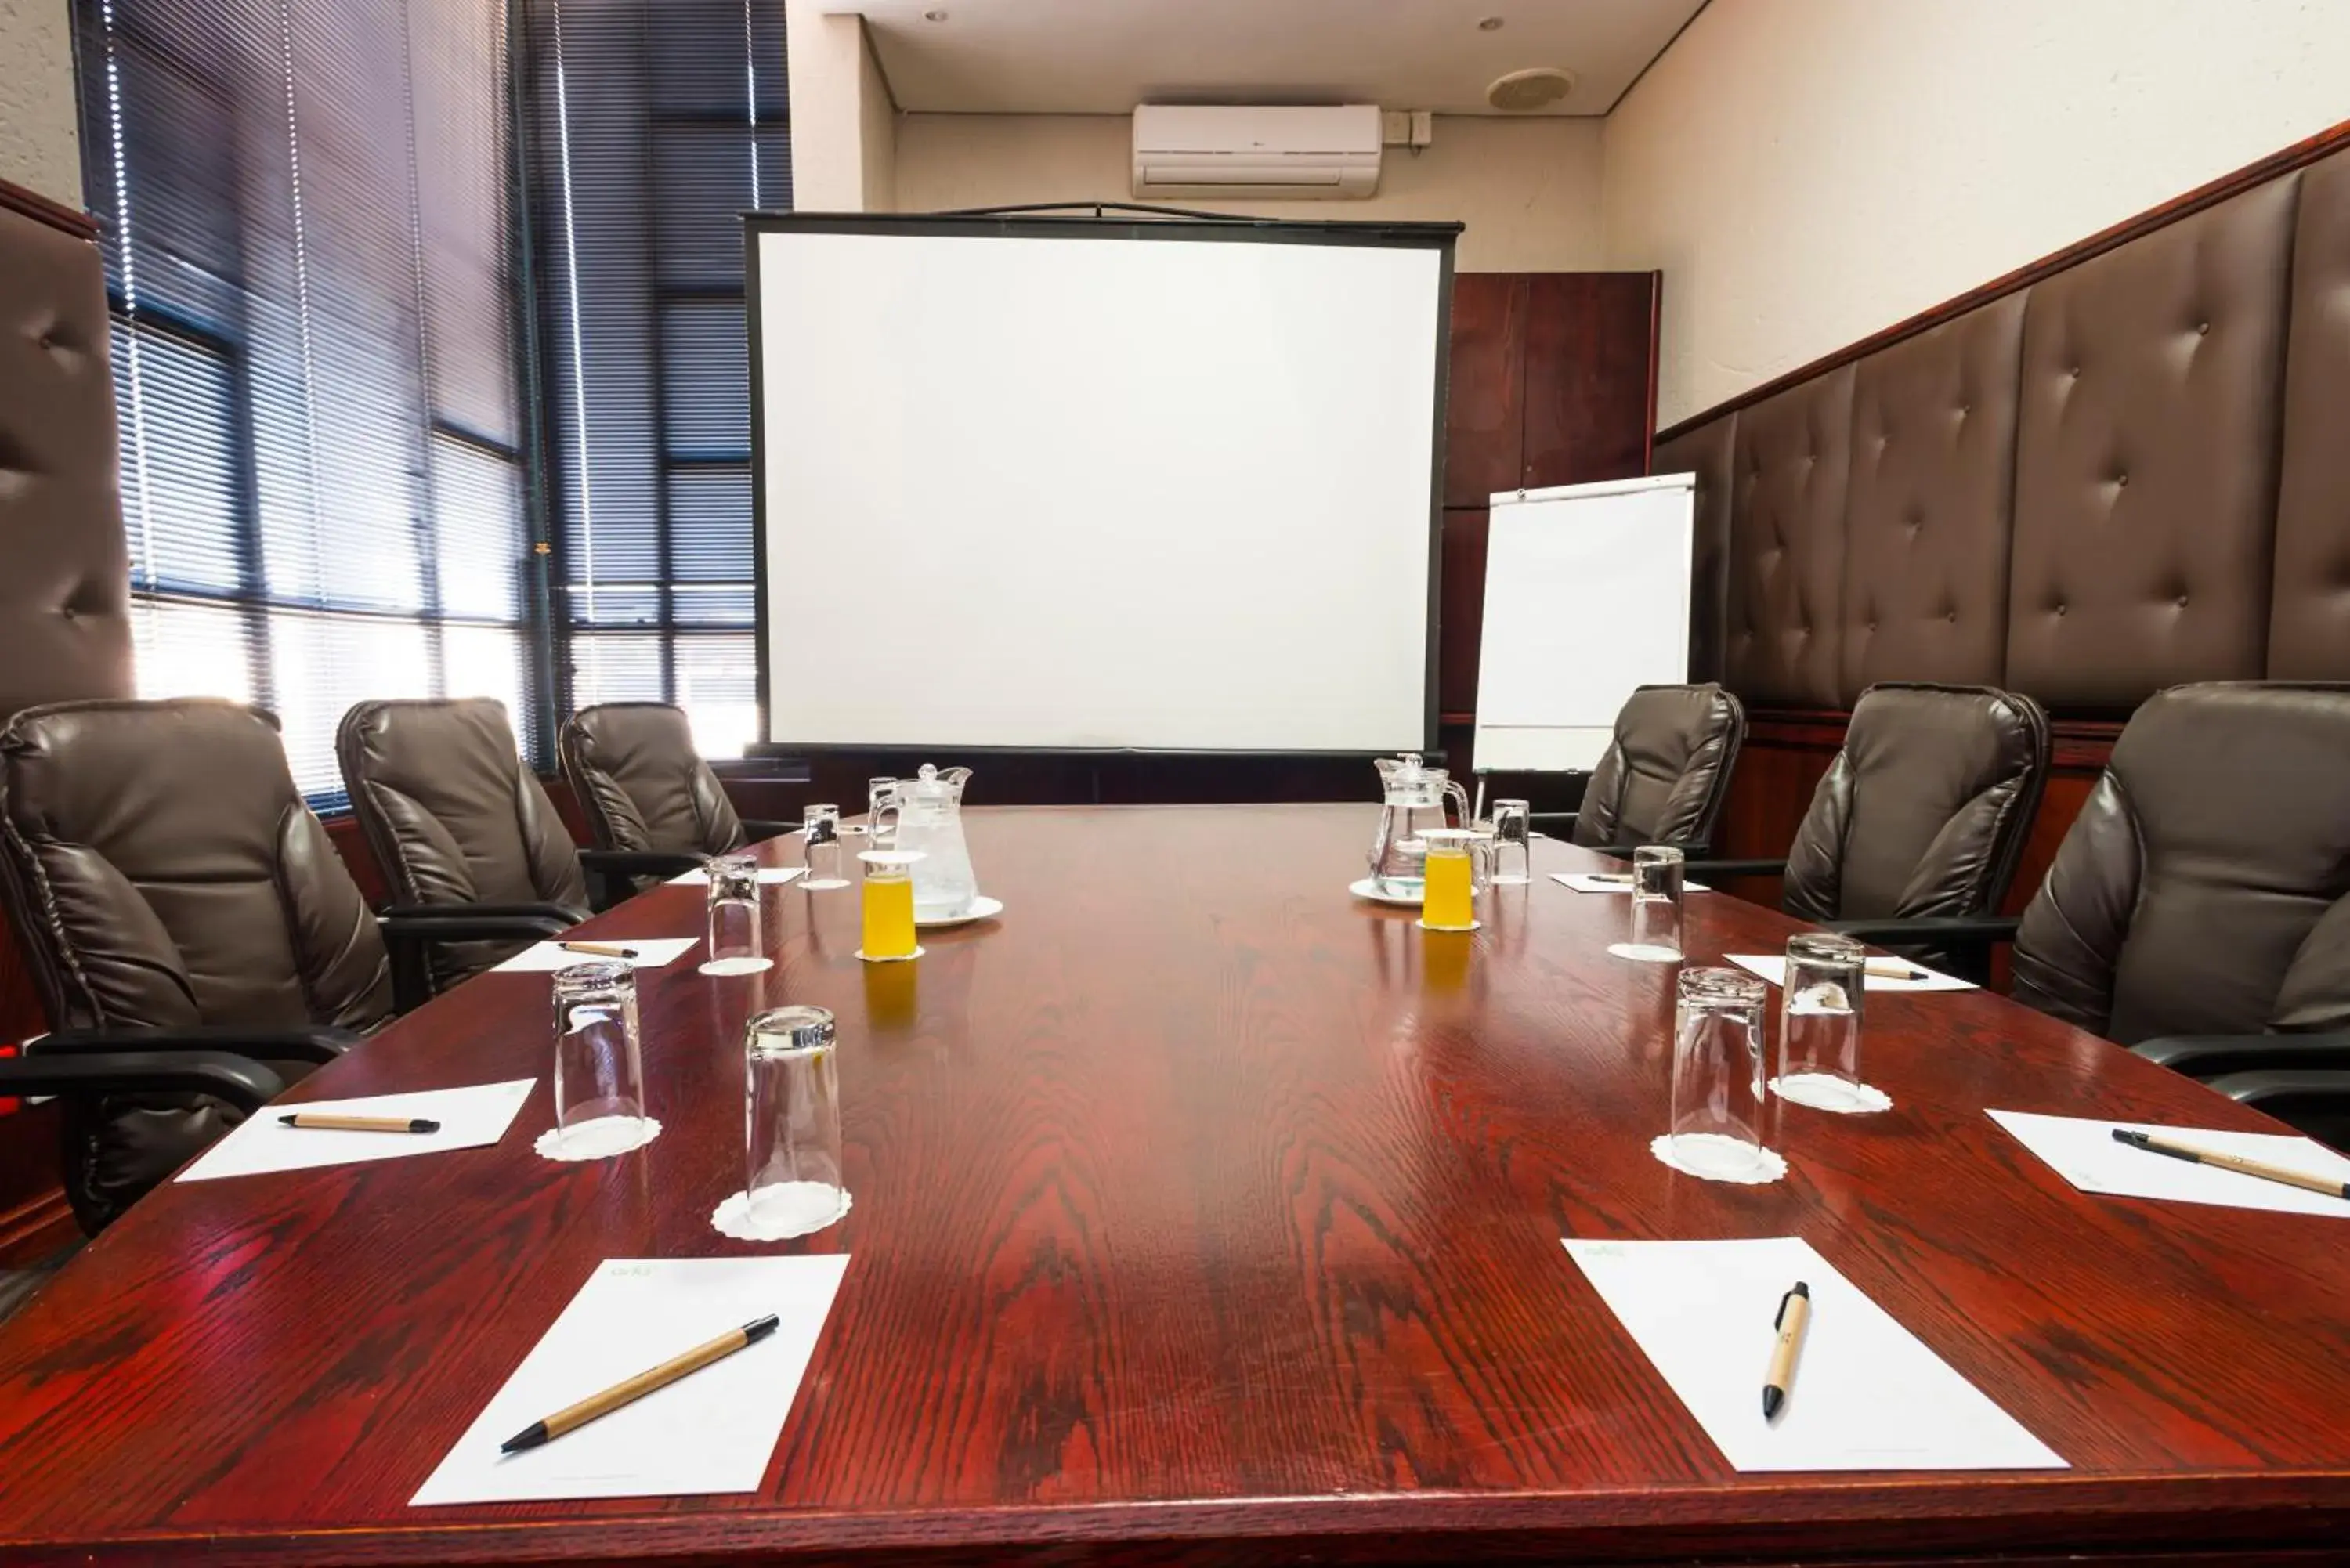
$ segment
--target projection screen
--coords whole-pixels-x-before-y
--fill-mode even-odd
[[[1434,638],[1444,349],[1456,225],[758,214],[748,219],[762,707],[770,747],[879,746],[1326,753],[1427,748],[1434,742]]]

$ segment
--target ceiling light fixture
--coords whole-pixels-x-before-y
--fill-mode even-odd
[[[933,23],[944,23],[948,18],[948,13],[945,9],[934,8],[922,13],[923,20]]]
[[[1480,30],[1489,32],[1497,31],[1504,26],[1504,19],[1498,16],[1489,16],[1479,20],[1477,26]]]

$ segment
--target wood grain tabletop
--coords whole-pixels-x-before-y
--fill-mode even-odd
[[[2331,1220],[2075,1193],[1986,1117],[1988,1107],[2276,1130],[2260,1116],[1993,993],[1870,995],[1865,1069],[1895,1108],[1850,1118],[1772,1103],[1766,1135],[1791,1168],[1775,1186],[1728,1187],[1675,1175],[1648,1152],[1668,1116],[1672,969],[1611,959],[1627,900],[1568,891],[1543,873],[1602,866],[1585,851],[1539,841],[1534,885],[1494,890],[1474,936],[1423,934],[1405,912],[1351,900],[1378,812],[1367,805],[972,810],[967,822],[981,887],[1007,906],[997,920],[926,934],[914,964],[860,964],[856,891],[766,890],[770,972],[712,980],[685,960],[639,975],[647,1082],[662,1136],[639,1153],[585,1166],[545,1162],[529,1147],[551,1120],[548,977],[491,974],[464,984],[296,1087],[296,1101],[539,1077],[515,1126],[490,1148],[160,1188],[0,1328],[0,1559],[14,1563],[866,1562],[1941,1561],[2320,1562],[2350,1525],[2350,1231]],[[837,1012],[849,1215],[833,1230],[770,1250],[850,1253],[846,1280],[758,1492],[739,1496],[411,1509],[406,1501],[602,1259],[742,1255],[708,1216],[743,1180],[742,1022],[787,1001]],[[1736,1475],[1565,1257],[1561,1238],[1800,1236],[2066,1460],[2066,1471],[1950,1475]],[[1796,923],[1725,893],[1687,898],[1690,961],[1779,949]],[[660,887],[586,928],[601,939],[699,933],[702,889]]]

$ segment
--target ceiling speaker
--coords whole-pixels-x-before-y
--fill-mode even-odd
[[[1486,90],[1487,102],[1495,109],[1506,112],[1527,112],[1545,108],[1565,98],[1575,85],[1573,74],[1558,67],[1534,67],[1508,73],[1492,82]]]

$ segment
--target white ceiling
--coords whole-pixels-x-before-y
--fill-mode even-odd
[[[826,10],[863,13],[897,105],[906,111],[1127,113],[1139,102],[1375,102],[1384,107],[1489,115],[1485,87],[1504,73],[1534,67],[1563,67],[1577,78],[1573,92],[1546,114],[1602,116],[1706,0],[839,0]],[[1482,32],[1479,19],[1497,15],[1503,26]],[[926,21],[926,11],[944,11],[945,21]]]

